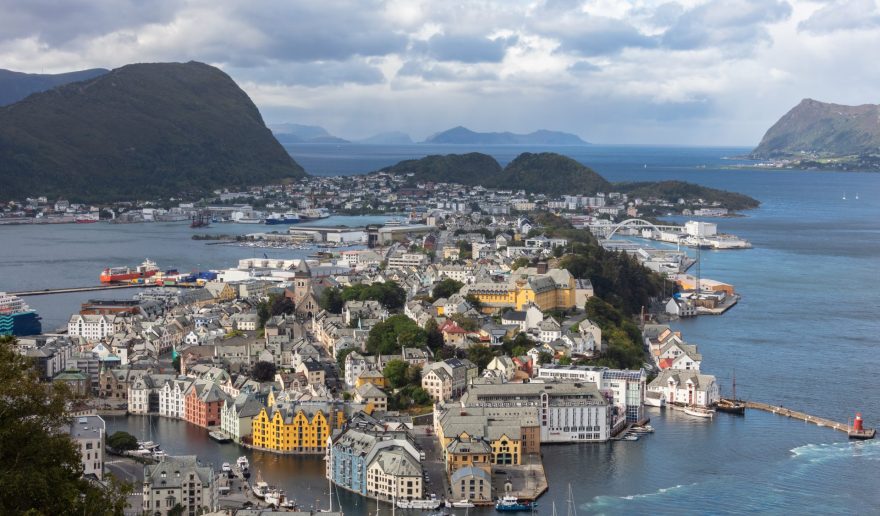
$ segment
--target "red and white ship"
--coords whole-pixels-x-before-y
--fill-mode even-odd
[[[104,269],[100,276],[101,283],[109,283],[129,281],[140,278],[148,278],[153,276],[158,273],[160,269],[153,261],[146,259],[142,264],[134,268],[126,267],[115,267]]]

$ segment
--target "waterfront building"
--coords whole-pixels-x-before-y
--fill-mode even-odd
[[[215,383],[203,380],[195,380],[188,388],[184,396],[184,419],[188,422],[204,428],[219,426],[221,422],[220,412],[223,404],[230,397]]]
[[[145,514],[167,516],[178,511],[175,507],[179,505],[182,509],[182,514],[194,515],[206,513],[217,509],[219,497],[217,486],[214,480],[214,470],[210,467],[201,466],[196,456],[169,456],[157,464],[144,466],[144,478],[142,491],[143,503],[142,508]]]
[[[473,443],[480,441],[485,443],[488,455],[485,462],[493,464],[522,464],[524,454],[536,454],[540,452],[541,433],[537,415],[537,408],[529,406],[521,407],[464,407],[457,405],[442,406],[437,404],[434,413],[434,429],[443,448],[447,469],[450,473],[458,467],[471,465],[480,461],[460,458],[456,460],[449,454],[454,451],[460,451],[458,443]]]
[[[160,414],[161,410],[161,393],[165,384],[174,379],[174,375],[160,374],[144,374],[136,376],[128,389],[128,411],[132,414]]]
[[[668,404],[687,405],[693,405],[701,407],[713,406],[720,398],[719,388],[714,376],[701,374],[697,371],[668,369],[662,371],[647,387],[649,392],[655,392],[659,394],[661,400]]]
[[[326,475],[334,484],[365,496],[390,498],[389,493],[397,492],[398,498],[421,498],[423,489],[421,461],[425,454],[406,431],[393,431],[387,432],[377,429],[375,425],[359,425],[364,427],[350,428],[327,440]],[[391,467],[392,462],[403,464],[401,468]],[[383,481],[384,487],[379,487],[379,480]]]
[[[226,398],[221,409],[221,430],[232,439],[235,443],[241,443],[244,437],[250,438],[252,434],[252,424],[253,420],[260,412],[263,408],[262,404],[252,395],[248,394],[240,394],[234,398]]]
[[[574,382],[589,382],[594,383],[602,394],[609,394],[613,404],[618,410],[618,416],[625,416],[626,422],[635,423],[644,418],[644,405],[647,375],[644,369],[634,370],[616,370],[605,367],[546,364],[539,366],[536,378],[545,381]]]
[[[378,452],[367,468],[367,496],[394,500],[403,499],[421,499],[423,495],[423,472],[422,467],[417,456],[412,456],[403,446],[395,446]]]
[[[160,416],[178,419],[184,419],[186,414],[185,405],[185,394],[194,380],[186,377],[179,377],[179,378],[165,382],[159,392],[159,412]]]
[[[450,479],[450,486],[453,500],[467,500],[477,502],[493,500],[492,491],[491,473],[482,468],[474,466],[469,466],[458,469],[451,474]]]
[[[675,340],[671,340],[660,349],[656,357],[658,366],[662,370],[670,369],[679,370],[699,371],[701,366],[702,356],[697,350],[697,346]]]
[[[476,384],[471,385],[461,399],[462,407],[533,407],[537,409],[541,443],[566,442],[602,442],[610,439],[611,427],[611,410],[608,402],[594,383],[575,383]]]
[[[284,453],[311,454],[324,452],[326,440],[333,430],[342,428],[345,421],[345,416],[341,406],[335,404],[322,402],[290,402],[286,403],[274,403],[267,408],[263,407],[252,421],[252,443],[257,448]]]
[[[103,480],[104,462],[104,454],[106,439],[106,428],[104,420],[100,416],[92,415],[91,416],[75,417],[70,425],[69,434],[75,442],[80,453],[84,476],[93,476],[98,480]]]

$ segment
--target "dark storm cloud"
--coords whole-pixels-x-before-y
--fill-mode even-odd
[[[99,2],[87,0],[0,0],[0,41],[23,38],[36,37],[43,43],[52,46],[60,46],[78,38],[88,38],[119,30],[135,28],[151,23],[164,23],[172,20],[179,9],[180,3],[172,0],[103,0]]]

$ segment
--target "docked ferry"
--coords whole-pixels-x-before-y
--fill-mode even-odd
[[[40,316],[28,306],[20,297],[10,294],[4,292],[0,292],[0,336],[9,336],[7,335],[19,336],[36,335],[41,333],[42,329]]]
[[[141,264],[135,268],[125,267],[113,267],[104,269],[100,276],[101,283],[106,283],[123,282],[141,278],[149,278],[155,275],[159,272],[159,268],[154,261],[147,259]]]
[[[273,213],[265,218],[265,224],[269,225],[290,224],[294,224],[300,222],[300,218],[298,214],[294,212],[290,212],[282,214],[278,213]]]

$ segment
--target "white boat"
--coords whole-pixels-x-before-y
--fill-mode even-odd
[[[258,470],[256,480],[252,486],[252,491],[254,495],[258,498],[263,499],[270,488],[270,486],[264,481],[262,479],[259,471]]]
[[[396,504],[398,508],[405,509],[433,510],[439,508],[442,503],[439,499],[434,498],[432,499],[420,499],[408,500],[404,499],[398,500]]]
[[[231,467],[230,463],[226,462],[224,462],[221,468],[224,473],[228,473],[231,471]]]
[[[249,468],[249,462],[246,456],[240,456],[237,460],[237,466],[243,470],[245,470]]]
[[[459,501],[453,502],[451,504],[453,508],[474,508],[475,506],[473,503],[466,499],[464,499]]]
[[[276,507],[280,507],[285,500],[285,495],[283,490],[279,489],[268,488],[265,493],[264,500],[268,505]]]
[[[637,435],[631,434],[625,434],[621,439],[625,441],[636,441],[639,439]]]
[[[684,412],[689,415],[696,417],[705,418],[712,418],[716,412],[714,410],[693,406],[689,406],[684,408]]]

